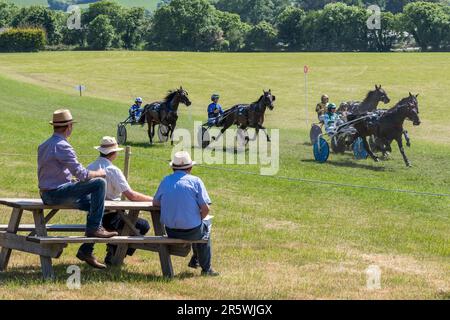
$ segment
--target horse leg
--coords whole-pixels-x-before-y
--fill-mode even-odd
[[[176,124],[174,125],[172,126],[174,127],[170,126],[169,127],[169,132],[171,132],[167,134],[170,134],[171,143],[172,147],[174,145],[173,136]]]
[[[403,157],[405,163],[407,167],[411,167],[411,164],[405,153],[402,140],[402,136],[398,137],[400,138],[396,138],[397,143],[400,151]]]
[[[407,130],[405,130],[404,129],[403,134],[405,138],[407,147],[411,147],[411,144],[409,134]]]
[[[151,146],[153,143],[152,139],[152,135],[153,123],[151,121],[148,121],[148,135],[150,142]]]
[[[155,132],[156,122],[154,122],[152,126],[152,144],[155,136],[155,134],[156,130]]]
[[[369,155],[375,162],[379,162],[380,161],[378,157],[373,153],[367,141],[367,137],[362,137],[362,139],[364,147],[368,153]]]
[[[214,141],[218,140],[223,134],[230,126],[226,126],[228,127],[223,127],[220,132],[218,136],[217,137],[213,136],[212,139]]]
[[[261,128],[265,134],[267,138],[267,142],[271,142],[271,139],[268,133],[266,128],[262,126],[260,126],[260,130]]]

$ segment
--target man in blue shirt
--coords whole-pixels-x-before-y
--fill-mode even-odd
[[[180,151],[175,154],[173,160],[170,164],[174,172],[173,174],[165,177],[161,183],[154,197],[153,204],[156,206],[161,206],[161,223],[165,225],[167,235],[171,238],[175,238],[187,240],[208,240],[208,243],[192,244],[193,255],[189,263],[189,267],[196,268],[201,265],[202,271],[202,275],[209,276],[215,276],[220,275],[211,268],[211,244],[210,240],[211,226],[211,222],[210,217],[208,217],[211,201],[204,184],[201,179],[190,174],[195,163],[186,151]]]
[[[220,97],[218,94],[213,94],[211,98],[212,102],[208,107],[207,111],[208,113],[208,124],[212,126],[214,125],[218,125],[220,120],[224,113],[224,112],[221,106],[218,102]]]
[[[140,97],[139,97],[135,99],[135,104],[130,107],[129,112],[130,116],[132,117],[132,121],[135,122],[136,122],[139,120],[143,110],[142,110],[141,106],[142,108],[143,99]]]

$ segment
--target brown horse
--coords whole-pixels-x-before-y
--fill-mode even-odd
[[[375,111],[381,101],[385,104],[390,103],[390,99],[384,89],[382,89],[381,85],[375,85],[375,90],[369,91],[366,97],[362,102],[358,102],[352,101],[341,103],[340,107],[339,107],[338,111],[346,116],[346,114],[362,114]]]
[[[271,90],[267,91],[264,90],[260,98],[252,104],[238,104],[225,111],[222,119],[219,124],[222,128],[219,135],[211,138],[216,141],[225,131],[233,125],[237,125],[240,129],[245,130],[248,128],[254,128],[256,132],[255,137],[259,134],[259,130],[263,130],[266,135],[268,143],[271,141],[270,137],[265,127],[263,126],[265,118],[265,113],[267,108],[273,111],[274,107],[273,103],[277,98],[272,94]],[[248,142],[248,137],[245,138]]]
[[[153,140],[155,133],[155,126],[158,124],[166,126],[168,128],[167,135],[171,138],[171,143],[173,146],[173,136],[178,118],[178,108],[180,103],[186,105],[187,107],[191,105],[191,102],[188,97],[188,92],[181,87],[180,88],[169,92],[163,101],[151,103],[145,106],[142,114],[139,120],[140,124],[148,123],[148,135],[150,140],[150,144],[153,144]]]
[[[371,136],[375,136],[375,140],[377,145],[383,153],[390,152],[391,150],[391,144],[394,139],[397,143],[400,151],[403,157],[405,163],[408,167],[412,166],[405,153],[403,145],[403,132],[404,134],[403,124],[406,119],[412,121],[414,126],[417,126],[421,124],[419,116],[419,107],[417,99],[418,95],[414,95],[409,92],[409,96],[403,99],[392,108],[384,112],[378,117],[377,116],[366,118],[355,123],[354,126],[357,131],[357,135],[363,139],[364,146],[367,151],[374,161],[378,162],[379,158],[375,155],[369,146],[366,137]],[[357,119],[359,115],[349,115],[349,121]]]

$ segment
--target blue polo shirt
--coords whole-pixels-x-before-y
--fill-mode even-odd
[[[213,118],[224,114],[224,112],[220,104],[215,103],[211,103],[208,107],[207,113],[208,111],[208,116],[209,118]],[[219,112],[216,115],[215,111],[217,108]]]
[[[200,178],[189,174],[183,171],[177,171],[170,175],[165,177],[162,181],[154,197],[158,201],[161,203],[161,222],[167,227],[173,229],[192,229],[200,226],[202,222],[200,212],[200,205],[212,204],[204,184]]]

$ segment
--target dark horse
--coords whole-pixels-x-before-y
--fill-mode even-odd
[[[140,124],[148,123],[148,135],[150,140],[150,144],[153,144],[153,140],[155,133],[155,128],[156,124],[162,124],[168,128],[167,135],[171,138],[171,143],[173,146],[173,136],[178,118],[178,108],[180,103],[190,107],[191,103],[188,97],[188,92],[181,87],[173,91],[170,91],[163,101],[151,103],[146,105],[142,114],[139,120]]]
[[[277,98],[272,94],[271,90],[267,91],[264,90],[260,98],[252,104],[238,104],[225,111],[223,118],[219,125],[223,127],[220,132],[219,136],[211,138],[216,141],[225,131],[233,125],[237,125],[240,129],[245,130],[248,128],[254,128],[256,132],[255,137],[259,134],[259,130],[263,130],[266,135],[268,143],[271,141],[270,137],[263,125],[265,118],[265,113],[267,108],[273,111],[274,107],[273,103]],[[247,142],[249,139],[247,136],[246,138]]]
[[[391,144],[394,139],[397,143],[406,165],[410,168],[411,164],[405,153],[403,145],[403,132],[404,134],[403,124],[406,119],[412,121],[414,126],[417,126],[421,124],[419,116],[419,107],[417,97],[419,96],[409,93],[409,96],[403,99],[390,109],[381,114],[378,119],[367,118],[357,122],[354,125],[357,131],[357,135],[363,139],[364,146],[371,157],[378,163],[379,159],[370,148],[368,143],[366,137],[371,136],[375,136],[377,145],[383,153],[390,152],[391,150]],[[350,121],[358,118],[360,116],[354,115],[349,115],[349,119]]]
[[[341,103],[340,108],[339,106],[338,112],[345,114],[343,115],[350,114],[364,114],[370,112],[372,112],[376,110],[380,102],[386,104],[390,102],[390,99],[384,89],[382,89],[381,85],[375,85],[375,90],[369,91],[366,97],[362,102],[358,102],[352,101]]]

